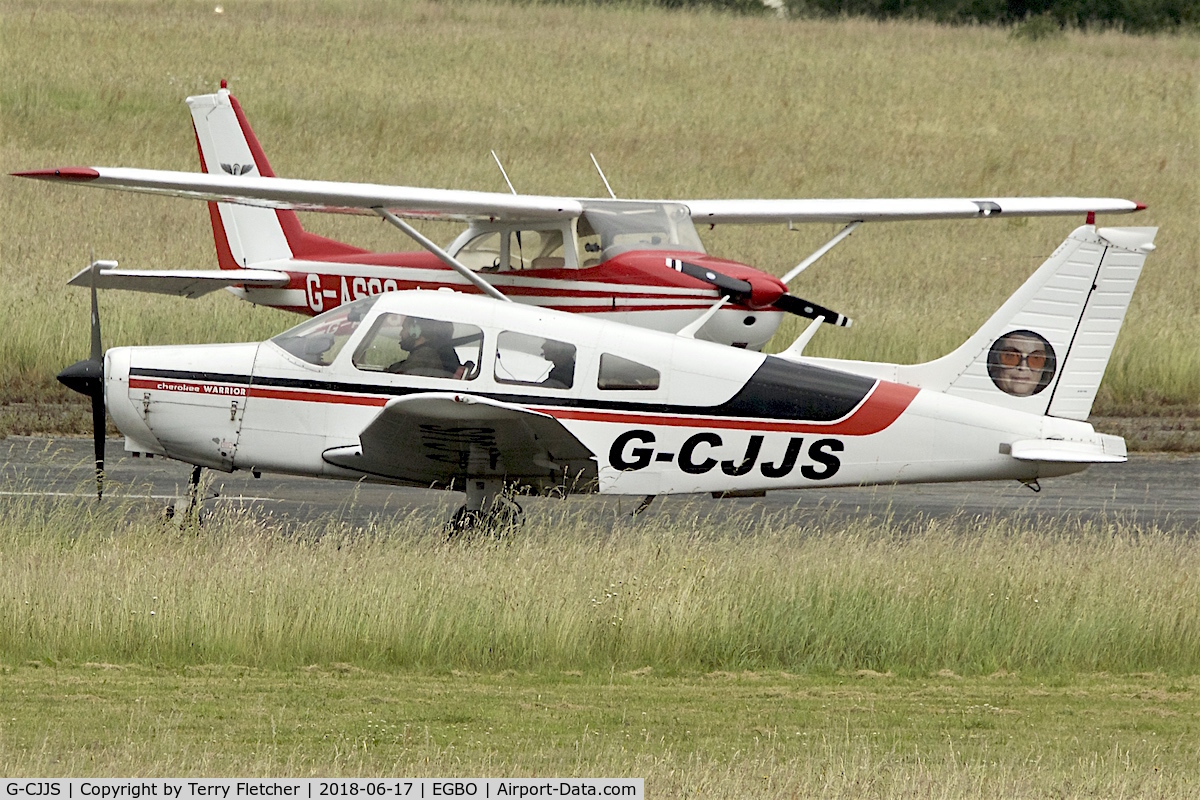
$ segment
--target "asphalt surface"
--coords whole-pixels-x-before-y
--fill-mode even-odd
[[[1200,532],[1200,455],[1134,455],[1126,464],[1093,466],[1081,474],[1043,481],[1040,494],[1013,482],[936,484],[771,492],[764,498],[711,499],[707,496],[658,498],[638,519],[651,520],[684,516],[698,520],[729,521],[750,527],[765,514],[817,522],[869,516],[901,523],[931,519],[994,518],[1025,520],[1076,518],[1127,523],[1187,533]],[[300,522],[332,516],[354,525],[364,525],[374,518],[416,513],[448,517],[464,500],[460,493],[272,475],[257,479],[245,472],[226,473],[208,472],[206,508],[230,503],[276,520]],[[77,503],[94,497],[91,440],[67,438],[10,437],[0,441],[0,502],[20,497],[41,496]],[[107,446],[107,495],[164,507],[186,493],[191,466],[166,459],[133,459],[124,454],[122,441],[110,440]],[[527,510],[554,508],[594,519],[601,524],[627,519],[639,499],[577,495],[565,501],[543,498],[522,499]]]

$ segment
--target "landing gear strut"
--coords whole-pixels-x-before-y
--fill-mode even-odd
[[[497,479],[468,479],[466,483],[466,503],[456,511],[446,526],[446,531],[450,538],[477,533],[501,537],[524,524],[525,518],[523,509],[505,489],[504,481]]]
[[[194,465],[189,482],[188,494],[186,500],[186,508],[180,510],[179,505],[185,498],[180,497],[170,503],[165,510],[166,519],[174,521],[181,526],[191,524],[200,525],[200,504],[202,500],[200,484],[204,468]]]

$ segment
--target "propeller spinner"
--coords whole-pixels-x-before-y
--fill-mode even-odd
[[[109,262],[92,261],[91,268],[91,353],[89,358],[72,364],[58,374],[57,379],[69,388],[91,398],[97,496],[102,498],[104,481],[105,433],[104,368],[96,285],[96,275],[101,266]]]
[[[667,258],[666,266],[676,271],[710,284],[723,293],[735,300],[746,302],[750,300],[754,288],[750,282],[729,276],[709,268],[672,258]],[[849,327],[852,323],[852,319],[829,308],[790,294],[785,291],[762,307],[775,309],[810,319],[821,319],[826,323],[842,327]]]

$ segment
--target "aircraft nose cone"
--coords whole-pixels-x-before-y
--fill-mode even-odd
[[[764,308],[772,305],[783,295],[787,293],[787,288],[778,278],[760,273],[755,275],[748,276],[747,279],[752,288],[749,305],[754,308]]]
[[[57,379],[70,389],[86,396],[93,397],[102,391],[104,378],[102,362],[89,359],[74,363],[63,370],[58,374]]]

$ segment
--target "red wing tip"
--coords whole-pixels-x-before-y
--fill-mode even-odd
[[[1143,203],[1137,202],[1135,200],[1135,207],[1134,211],[1141,211],[1146,209],[1147,205]]]
[[[12,176],[48,180],[87,181],[98,179],[100,175],[97,170],[87,167],[68,167],[62,168],[25,171],[11,173]]]

